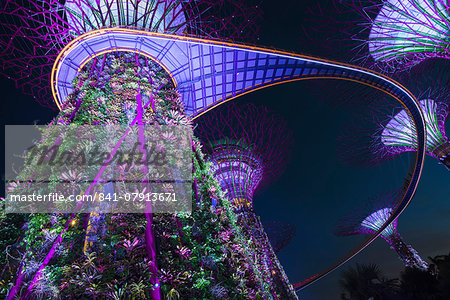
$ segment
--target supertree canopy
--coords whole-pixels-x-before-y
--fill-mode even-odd
[[[261,181],[263,172],[261,162],[246,145],[240,145],[239,141],[233,140],[222,140],[213,146],[213,151],[209,158],[213,162],[212,167],[213,173],[219,178],[221,185],[225,187],[233,200],[236,207],[245,208],[252,208],[253,193]]]
[[[25,93],[33,95],[41,105],[55,108],[50,91],[50,75],[52,66],[61,50],[76,37],[92,30],[101,28],[116,27],[136,28],[145,30],[179,34],[179,35],[192,34],[212,38],[253,41],[257,38],[258,25],[261,15],[261,10],[256,3],[243,2],[232,0],[192,1],[170,0],[147,1],[137,0],[69,0],[65,1],[53,0],[5,0],[0,9],[0,43],[1,47],[0,58],[2,69],[1,73],[16,82],[16,86],[21,87]]]
[[[238,223],[251,241],[252,252],[251,257],[256,268],[260,269],[263,277],[270,285],[274,295],[279,294],[284,299],[295,298],[293,290],[277,258],[260,221],[253,208],[253,195],[255,191],[259,190],[280,175],[286,164],[292,144],[292,133],[287,129],[285,121],[265,108],[255,106],[251,104],[241,105],[230,103],[218,107],[209,114],[199,119],[195,132],[204,143],[208,159],[211,163],[211,171],[217,178],[223,190],[227,192],[227,197],[238,214]]]
[[[372,101],[372,105],[368,107],[366,113],[361,114],[363,119],[357,126],[353,126],[348,132],[341,136],[339,146],[339,153],[345,163],[356,165],[370,166],[391,158],[402,153],[416,150],[417,141],[415,137],[415,130],[410,115],[406,110],[393,106],[382,97]],[[433,62],[422,65],[417,72],[410,74],[401,74],[395,78],[404,83],[417,97],[425,119],[427,131],[427,154],[436,159],[450,170],[450,145],[446,132],[445,123],[449,117],[450,107],[450,95],[448,74],[446,74],[446,64],[443,65],[443,71],[439,71],[443,64]]]
[[[339,55],[368,66],[377,68],[385,72],[392,72],[407,69],[425,60],[432,58],[450,58],[450,5],[447,0],[352,0],[350,1],[335,1],[332,8],[319,9],[323,13],[310,12],[323,20],[319,23],[314,23],[314,30],[326,34],[326,40],[322,37],[321,42],[331,55],[339,53],[339,48],[345,49]],[[336,47],[338,43],[342,47]]]
[[[382,62],[386,64],[413,65],[426,59],[435,57],[450,58],[450,7],[447,0],[390,0],[383,1],[378,5],[366,8],[372,11],[376,9],[380,9],[377,15],[371,22],[371,27],[368,39],[369,52],[376,62]]]
[[[365,207],[354,211],[352,213],[340,220],[335,230],[335,234],[339,236],[347,236],[361,234],[374,234],[380,229],[382,225],[388,221],[397,204],[398,199],[395,193],[387,193],[371,199],[367,202]],[[428,265],[419,255],[417,251],[405,243],[397,230],[397,219],[396,219],[386,227],[380,234],[380,235],[397,253],[406,266],[427,270]]]
[[[60,124],[97,125],[104,126],[118,124],[131,129],[136,124],[181,125],[190,128],[193,116],[207,112],[219,104],[253,90],[288,81],[309,78],[334,77],[373,85],[397,99],[410,110],[417,129],[418,155],[407,181],[411,183],[404,193],[405,204],[411,198],[420,177],[425,139],[422,117],[413,96],[400,85],[386,77],[357,67],[285,52],[209,39],[189,37],[185,33],[201,35],[211,38],[247,38],[255,33],[254,21],[259,18],[259,8],[255,6],[242,6],[241,1],[204,1],[34,0],[5,0],[1,7],[0,22],[3,31],[0,35],[2,72],[44,105],[54,107],[50,92],[61,111],[49,127]],[[246,106],[242,114],[232,110],[207,121],[207,117],[221,108],[208,113],[201,128],[208,128],[217,135],[203,134],[210,163],[205,163],[198,139],[192,140],[193,158],[192,194],[195,204],[191,215],[164,214],[153,217],[151,213],[111,215],[98,221],[104,226],[88,232],[96,218],[75,212],[68,214],[30,214],[20,247],[21,255],[17,268],[8,269],[8,279],[2,282],[1,293],[9,299],[37,297],[132,298],[153,299],[185,297],[192,299],[228,298],[235,295],[239,298],[297,298],[252,207],[253,194],[279,175],[285,164],[291,139],[283,121],[265,111]],[[142,183],[141,189],[148,192],[148,183],[142,177],[143,170],[129,175],[126,170],[118,169],[111,172],[116,178],[114,192],[124,192],[120,182],[131,176],[132,180]],[[33,169],[29,165],[8,188],[13,192],[29,182]],[[67,170],[62,179],[76,182],[81,181],[92,169]],[[97,234],[102,234],[103,244],[94,244]],[[82,139],[66,147],[77,147],[87,141]],[[95,179],[84,193],[89,194],[96,183]],[[105,147],[109,145],[107,140],[98,139]],[[110,188],[100,184],[99,188],[105,192]],[[210,207],[213,198],[217,208]],[[55,188],[63,189],[52,180]]]
[[[438,159],[440,163],[445,165],[450,170],[450,145],[448,139],[445,134],[445,121],[448,117],[449,108],[447,103],[439,103],[432,99],[421,99],[419,102],[423,111],[427,125],[427,154]],[[406,111],[402,110],[396,114],[391,116],[391,118],[384,127],[380,135],[381,143],[395,153],[395,149],[401,152],[406,151],[415,151],[417,142],[414,138],[413,126],[409,117]]]
[[[279,176],[284,170],[290,155],[293,140],[291,132],[287,129],[285,121],[265,108],[248,104],[244,106],[231,103],[218,108],[212,113],[199,119],[195,132],[204,143],[205,150],[208,154],[209,159],[212,163],[212,170],[216,175],[221,183],[229,193],[229,197],[234,201],[237,209],[253,209],[253,193],[260,191]]]

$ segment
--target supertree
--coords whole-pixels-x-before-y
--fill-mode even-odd
[[[131,0],[68,0],[64,1],[54,0],[6,0],[0,7],[0,49],[1,73],[14,81],[25,93],[33,96],[41,105],[56,109],[50,89],[50,75],[52,66],[61,50],[76,37],[92,30],[108,27],[140,28],[144,30],[178,34],[181,35],[190,34],[212,38],[253,41],[257,39],[261,11],[257,2],[253,3],[231,0],[202,0],[198,1],[164,0],[151,1]]]
[[[383,1],[381,5],[369,5],[363,15],[372,15],[372,12],[379,9],[377,16],[370,22],[371,26],[368,40],[369,52],[375,61],[390,65],[411,66],[429,58],[450,58],[450,7],[447,0],[409,0],[405,1],[393,0]]]
[[[279,252],[289,244],[296,235],[296,227],[292,223],[279,221],[272,221],[268,222],[263,222],[263,226],[275,253]]]
[[[371,106],[365,109],[358,123],[340,137],[338,148],[339,155],[345,163],[352,165],[372,166],[402,153],[416,150],[415,130],[407,111],[393,105],[383,97],[376,99],[371,98]],[[427,133],[427,154],[436,159],[450,170],[450,145],[446,132],[445,123],[449,117],[450,107],[450,100],[449,79],[446,69],[447,64],[443,64],[439,62],[428,62],[416,68],[409,74],[396,75],[396,79],[405,84],[417,97],[425,118]]]
[[[365,204],[365,206],[355,210],[350,214],[340,220],[335,229],[336,236],[347,236],[361,234],[375,234],[390,217],[398,204],[398,199],[396,193],[386,193],[370,199]],[[405,243],[397,230],[397,218],[382,231],[380,235],[397,253],[399,257],[407,267],[412,267],[424,270],[428,270],[428,265],[419,255],[417,251]]]
[[[215,38],[224,37],[232,39],[249,38],[256,35],[255,19],[258,19],[260,10],[255,6],[251,7],[243,6],[240,2],[226,1],[101,1],[77,0],[64,2],[49,0],[45,1],[6,1],[2,8],[1,26],[3,30],[0,41],[4,49],[1,54],[2,72],[13,80],[27,92],[33,94],[42,105],[53,106],[50,101],[50,70],[56,58],[63,48],[75,38],[98,28],[113,27],[137,28],[150,31],[168,32],[184,35],[188,33]],[[146,57],[135,54],[117,52],[104,54],[81,70],[80,74],[73,83],[74,91],[66,99],[59,115],[52,123],[53,125],[73,123],[78,124],[134,124],[138,118],[145,123],[178,124],[190,125],[183,111],[183,104],[164,70]],[[70,233],[72,227],[78,224],[73,214],[67,221],[64,216],[60,222],[65,223],[53,240],[53,245],[47,243],[37,252],[29,251],[28,256],[33,257],[26,267],[20,269],[14,286],[8,295],[8,299],[15,297],[25,279],[29,281],[24,297],[36,292],[37,286],[45,286],[41,279],[49,275],[47,264],[55,254],[60,252],[56,247],[61,243],[63,234]],[[153,235],[151,215],[147,215],[147,222],[145,234],[145,246],[150,265],[140,270],[150,273],[151,296],[155,299],[160,299],[159,290],[160,284],[157,277],[155,241]],[[91,215],[88,226],[88,236],[99,235],[98,223],[103,223],[103,215],[94,223],[99,217]],[[66,177],[70,180],[77,180],[82,173],[72,172]],[[38,216],[32,218],[33,223],[43,223],[47,221]],[[141,249],[143,242],[141,238],[132,246]],[[36,250],[43,243],[37,238],[34,246]],[[136,228],[142,228],[142,221],[136,220]],[[93,241],[86,238],[84,250]],[[46,289],[42,287],[37,293],[44,293]],[[143,110],[139,118],[139,104]],[[142,101],[148,102],[143,108]],[[40,224],[41,228],[49,224]],[[145,233],[135,231],[137,235]],[[59,226],[52,221],[55,228]],[[149,98],[153,104],[148,104]],[[43,263],[38,262],[42,258]]]
[[[204,148],[212,165],[212,171],[218,178],[220,183],[227,190],[237,211],[253,211],[253,195],[262,190],[281,175],[286,167],[293,144],[292,132],[287,127],[287,123],[278,115],[265,108],[249,104],[242,105],[229,103],[217,109],[212,113],[201,118],[196,123],[195,133],[204,143]]]
[[[18,86],[32,86],[28,91],[50,106],[48,88],[45,84],[50,80],[54,100],[62,111],[53,124],[77,122],[83,124],[102,124],[118,122],[123,125],[132,125],[136,122],[191,125],[188,116],[195,117],[226,101],[253,90],[292,80],[327,77],[350,79],[365,84],[370,83],[393,96],[410,109],[418,128],[418,158],[408,179],[412,184],[404,194],[406,204],[420,177],[424,138],[421,116],[411,94],[402,87],[388,78],[357,67],[271,49],[187,36],[183,32],[202,33],[192,29],[217,23],[220,29],[234,25],[251,30],[253,18],[236,18],[236,13],[227,18],[202,18],[216,15],[210,2],[193,11],[203,15],[192,24],[182,27],[176,4],[164,6],[167,1],[149,2],[165,8],[160,10],[150,6],[141,7],[142,1],[67,1],[63,4],[55,0],[15,2],[11,0],[4,3],[1,16],[4,32],[1,39],[5,50],[1,55],[2,64],[11,78],[18,80]],[[16,284],[7,297],[12,300],[23,287],[20,283],[31,278],[24,297],[29,297],[34,285],[50,267],[49,263],[57,252],[65,234],[72,228],[78,228],[82,223],[73,214],[57,222],[33,215],[33,232],[51,223],[59,229],[44,237],[49,247],[38,248],[45,257],[35,257],[36,268],[19,269]],[[246,295],[247,283],[236,283],[237,278],[254,278],[259,276],[230,276],[231,284],[226,288],[218,282],[209,290],[208,270],[200,273],[191,270],[174,275],[175,270],[165,271],[167,282],[178,284],[193,297],[207,297],[211,294],[221,295],[233,285],[243,287],[239,292]],[[232,270],[237,264],[234,256],[227,259],[233,267],[222,268],[219,254],[206,255],[210,248],[206,247],[196,255],[195,262],[215,270]],[[183,234],[183,223],[177,223],[178,236],[194,236],[197,245],[203,241],[220,244],[209,232],[206,238],[197,222],[190,234]],[[214,180],[204,183],[199,180],[194,185],[196,199],[200,199],[206,188],[211,192]],[[199,164],[198,178],[206,179],[200,155],[193,161]],[[153,33],[152,29],[163,29],[158,23],[167,26],[166,30],[177,35]],[[190,256],[190,250],[179,245],[179,255],[185,259]],[[196,1],[190,2],[182,1],[180,5],[187,10],[202,2]],[[79,180],[80,173],[71,172],[66,178]],[[136,247],[135,240],[126,242],[127,249]],[[253,9],[237,9],[247,16]],[[264,284],[260,284],[259,291],[267,296]],[[156,23],[141,22],[144,15]],[[167,265],[173,265],[172,256],[167,255]],[[209,256],[207,265],[198,255]],[[41,241],[29,234],[28,241]],[[94,14],[85,13],[83,7],[88,7]],[[158,289],[159,283],[152,280],[151,285]],[[170,290],[171,298],[178,294],[176,290]],[[162,231],[164,238],[175,236]],[[138,249],[142,249],[142,241],[136,241]],[[32,251],[27,251],[27,257],[33,257]],[[118,14],[109,22],[102,21]],[[252,292],[258,297],[257,289],[253,287]],[[231,219],[234,231],[239,231]],[[167,22],[157,18],[161,14]],[[221,243],[228,243],[229,239],[223,239]],[[233,35],[246,29],[240,31],[232,30]],[[232,238],[240,238],[238,232]],[[188,292],[188,284],[194,287]],[[48,70],[53,63],[50,76]]]
[[[291,132],[287,128],[286,122],[277,115],[263,107],[258,107],[251,104],[241,105],[231,103],[223,105],[211,113],[198,120],[195,133],[204,144],[205,151],[211,164],[211,171],[217,178],[232,206],[238,214],[239,223],[252,241],[252,257],[254,266],[260,269],[265,279],[272,284],[272,291],[276,294],[280,294],[282,298],[293,297],[293,290],[272,248],[262,225],[253,208],[253,199],[254,193],[261,190],[280,175],[286,166],[293,141]]]
[[[386,72],[390,72],[407,69],[425,60],[432,58],[450,58],[450,6],[446,0],[352,0],[350,1],[335,1],[334,8],[325,8],[322,12],[323,22],[317,25],[317,30],[328,33],[327,38],[328,42],[322,41],[329,46],[331,51],[336,52],[336,43],[344,43],[351,47],[350,53],[354,56],[348,59],[370,66],[374,66]],[[311,14],[318,15],[317,11]]]

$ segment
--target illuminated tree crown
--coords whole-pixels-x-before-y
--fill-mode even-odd
[[[340,220],[335,229],[335,234],[339,236],[345,236],[361,234],[375,234],[388,221],[396,207],[397,201],[397,197],[396,193],[390,193],[381,195],[367,202],[365,207],[355,211]],[[417,251],[405,243],[397,230],[397,218],[382,231],[380,235],[397,253],[399,257],[407,267],[414,267],[426,270],[429,265],[419,256]]]
[[[415,64],[427,58],[434,57],[439,57],[450,58],[450,8],[445,0],[389,0],[381,2],[383,3],[379,12],[375,19],[371,21],[371,27],[368,42],[370,53],[375,60],[386,63],[411,64]]]
[[[353,126],[348,126],[348,131],[340,136],[338,153],[346,164],[360,166],[372,166],[403,153],[417,150],[416,128],[408,111],[402,107],[390,103],[386,98],[368,95],[368,100],[370,104],[360,112],[360,121]],[[435,158],[450,170],[450,145],[446,130],[446,123],[449,117],[450,105],[449,75],[447,69],[450,64],[438,61],[428,62],[414,68],[411,73],[404,73],[396,76],[396,80],[400,82],[416,96],[423,114],[427,131],[426,153],[430,156]]]
[[[42,105],[55,109],[50,88],[50,72],[57,56],[66,45],[75,38],[92,30],[111,27],[122,27],[182,35],[189,34],[211,38],[252,41],[257,40],[258,24],[262,14],[258,4],[234,0],[82,0],[4,0],[0,8],[0,26],[4,29],[0,33],[0,48],[4,49],[0,54],[1,74],[15,81],[17,87],[21,87],[24,93],[31,95]]]
[[[213,164],[212,170],[226,187],[231,197],[245,207],[252,208],[252,201],[254,192],[263,188],[270,182],[276,179],[283,172],[289,158],[290,148],[292,144],[292,135],[286,126],[286,122],[277,115],[262,107],[258,107],[250,104],[242,105],[230,103],[221,106],[199,118],[196,133],[204,143],[210,160]]]

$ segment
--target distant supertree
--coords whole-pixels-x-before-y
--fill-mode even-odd
[[[414,136],[415,128],[406,110],[398,107],[393,107],[385,98],[374,99],[363,119],[340,138],[338,148],[339,154],[344,162],[351,165],[371,166],[405,152],[416,151],[417,142]],[[450,80],[445,67],[449,64],[433,63],[427,63],[410,74],[398,75],[396,79],[404,84],[418,99],[425,118],[427,130],[427,154],[436,159],[450,170],[450,146],[445,127],[445,123],[449,117],[450,107]],[[437,70],[442,67],[442,71]]]
[[[32,95],[41,105],[56,109],[50,89],[50,77],[51,69],[60,50],[76,37],[92,30],[108,27],[125,27],[183,35],[190,34],[213,38],[252,41],[257,40],[258,22],[261,18],[261,10],[258,6],[258,2],[245,2],[234,0],[159,0],[155,1],[133,0],[4,0],[0,7],[0,58],[1,74],[15,81],[17,87],[21,87],[24,93]]]
[[[375,234],[389,218],[395,209],[397,204],[397,197],[396,193],[386,193],[371,199],[366,203],[365,207],[355,210],[350,214],[340,220],[335,229],[336,236],[347,236],[361,234]],[[396,219],[382,231],[380,235],[397,253],[407,267],[413,267],[425,270],[428,268],[428,264],[420,257],[417,251],[405,243],[397,230],[397,219]]]
[[[279,252],[289,244],[296,235],[296,227],[292,223],[279,221],[271,221],[266,223],[264,221],[263,223],[265,231],[266,232],[273,249],[275,253]]]
[[[195,133],[204,143],[204,148],[212,164],[212,170],[218,178],[221,184],[228,192],[229,196],[234,202],[236,209],[253,210],[253,193],[260,191],[280,176],[284,170],[289,159],[293,144],[292,133],[287,127],[286,121],[266,108],[255,106],[251,104],[241,105],[233,103],[228,103],[216,109],[212,113],[200,118],[197,122]]]
[[[137,28],[142,30],[164,32],[181,35],[192,34],[215,38],[238,39],[256,36],[255,20],[260,17],[258,5],[248,7],[240,2],[232,0],[203,1],[165,0],[161,1],[129,0],[6,0],[0,6],[0,63],[3,68],[0,72],[12,79],[27,93],[32,94],[43,105],[55,107],[52,99],[50,76],[53,64],[63,48],[80,35],[87,34],[96,29],[114,27]],[[183,122],[186,126],[190,124],[184,111],[184,107],[165,70],[145,56],[120,50],[122,45],[118,43],[114,48],[101,53],[83,69],[81,65],[76,65],[80,74],[69,83],[74,91],[64,99],[60,114],[50,125],[71,123],[93,125],[111,123],[131,124],[138,119],[147,124],[156,120],[162,124]],[[55,239],[46,239],[46,247],[37,247],[39,253],[28,251],[29,260],[24,260],[7,298],[12,300],[27,285],[23,297],[28,298],[40,284],[48,269],[47,264],[60,253],[56,250],[66,232],[71,230],[72,222],[65,221],[52,226],[62,227]],[[142,263],[143,269],[151,271],[145,279],[146,290],[150,291],[152,299],[160,299],[161,282],[158,273],[155,241],[151,214],[146,214],[147,224],[144,238],[137,242],[139,249],[144,242],[148,258],[139,254],[141,261],[149,260],[151,264]],[[95,237],[100,230],[91,217],[89,224]],[[32,223],[36,223],[40,215],[31,215]],[[92,242],[87,237],[85,249]],[[75,213],[70,216],[76,225]],[[33,235],[29,229],[26,238]],[[165,281],[170,285],[172,276]],[[102,218],[96,223],[104,223]],[[143,101],[147,103],[138,108]],[[144,274],[142,270],[136,273]]]
[[[390,72],[409,68],[429,58],[450,58],[450,5],[447,0],[351,0],[347,1],[335,1],[334,8],[326,8],[318,13],[315,10],[312,14],[323,18],[323,22],[317,24],[315,30],[327,32],[327,41],[321,41],[329,46],[331,52],[337,53],[337,43],[346,44],[352,48],[352,59],[368,66],[375,66],[383,71]]]
[[[266,281],[271,283],[273,293],[282,293],[282,298],[293,297],[293,290],[276,256],[260,221],[253,208],[253,195],[279,176],[286,166],[293,141],[291,132],[287,129],[285,121],[264,107],[258,107],[251,104],[241,105],[234,103],[228,103],[217,108],[199,119],[194,133],[202,140],[211,165],[211,171],[216,177],[238,215],[238,222],[247,236],[252,241],[253,247],[251,259],[256,268],[260,269]]]
[[[366,16],[379,9],[376,19],[370,20],[371,26],[370,33],[368,39],[369,52],[376,62],[381,62],[389,65],[412,66],[428,58],[450,58],[450,7],[448,1],[444,0],[389,0],[380,2],[382,4],[366,6],[364,14]]]

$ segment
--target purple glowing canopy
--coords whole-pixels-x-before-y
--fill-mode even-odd
[[[221,185],[228,193],[228,198],[235,203],[235,208],[253,210],[253,196],[255,192],[260,192],[272,182],[278,179],[288,164],[293,146],[293,135],[286,122],[281,116],[263,106],[258,106],[250,103],[244,104],[237,102],[229,102],[196,119],[196,128],[194,133],[202,142],[204,151],[208,156],[208,160],[212,162],[211,170],[215,175]]]
[[[104,53],[115,51],[127,51],[150,57],[159,63],[170,75],[181,94],[187,114],[196,117],[221,103],[257,89],[289,81],[318,78],[333,78],[353,81],[373,87],[390,95],[407,107],[415,124],[418,144],[417,155],[402,191],[402,199],[392,215],[376,234],[368,239],[364,244],[324,272],[310,280],[295,286],[300,289],[319,279],[350,259],[373,241],[403,210],[410,202],[415,192],[421,173],[424,157],[426,140],[424,119],[418,102],[411,93],[398,83],[387,77],[359,67],[291,53],[264,48],[190,37],[156,33],[123,28],[106,28],[87,33],[75,39],[62,50],[55,63],[52,74],[52,86],[55,100],[61,104],[72,89],[71,82],[86,63]]]
[[[409,65],[414,65],[425,59],[432,57],[436,57],[449,58],[449,24],[450,10],[449,2],[445,0],[389,0],[381,2],[383,3],[375,19],[370,21],[372,25],[368,40],[369,53],[371,54],[375,61],[382,61],[386,63],[397,63]],[[371,10],[378,5],[374,5],[368,9]]]
[[[372,104],[359,112],[360,120],[357,124],[354,123],[347,127],[346,133],[341,135],[338,152],[343,162],[350,165],[367,167],[375,165],[397,156],[402,153],[416,150],[415,127],[412,123],[407,109],[393,106],[385,97],[373,93],[372,95],[366,96],[366,100]],[[450,114],[450,79],[448,70],[450,64],[441,60],[425,62],[408,73],[396,74],[395,78],[409,89],[417,98],[421,107],[426,125],[427,133],[426,151],[428,155],[436,159],[450,170],[450,145],[445,126]],[[349,98],[357,99],[363,95],[353,95]]]
[[[397,193],[386,193],[369,200],[364,206],[354,210],[348,215],[340,220],[335,229],[335,234],[339,236],[347,236],[361,234],[373,234],[380,231],[382,227],[390,218],[393,214],[394,210],[398,203],[399,198]],[[397,253],[400,259],[404,262],[407,267],[414,267],[425,270],[428,268],[428,264],[420,257],[417,251],[405,243],[397,230],[397,218],[381,231],[380,235]]]
[[[53,94],[59,107],[73,90],[71,82],[87,62],[106,52],[119,51],[134,52],[152,58],[163,66],[170,75],[181,94],[188,115],[196,116],[221,103],[256,89],[288,81],[312,78],[339,78],[353,80],[383,90],[402,94],[402,98],[409,92],[398,84],[383,76],[357,67],[290,53],[255,47],[182,36],[156,33],[123,28],[107,28],[89,32],[75,39],[65,47],[57,58],[52,73],[52,84]],[[411,102],[412,97],[408,94],[407,101]]]
[[[257,40],[262,11],[258,4],[259,0],[114,0],[2,0],[0,7],[0,74],[14,80],[16,86],[21,88],[24,93],[32,95],[41,105],[53,108],[57,108],[51,97],[50,84],[50,75],[52,66],[57,56],[66,45],[82,34],[101,28],[122,27],[182,35],[187,34],[211,38],[252,41]]]
[[[195,117],[226,101],[257,89],[284,82],[296,80],[318,78],[337,78],[354,81],[379,89],[392,96],[408,108],[417,127],[418,143],[417,156],[411,169],[403,195],[403,200],[387,223],[392,222],[408,204],[414,193],[420,178],[423,163],[426,138],[425,137],[424,121],[419,105],[413,95],[399,84],[387,77],[359,67],[270,49],[197,38],[115,27],[100,29],[88,32],[74,39],[61,50],[54,64],[51,83],[54,97],[57,103],[62,104],[72,89],[72,80],[76,78],[83,66],[91,59],[95,59],[105,53],[116,51],[132,52],[152,58],[167,70],[180,92],[188,114]],[[376,238],[372,236],[364,245],[338,263],[339,265],[351,258]],[[313,280],[316,280],[336,267],[332,268]]]

